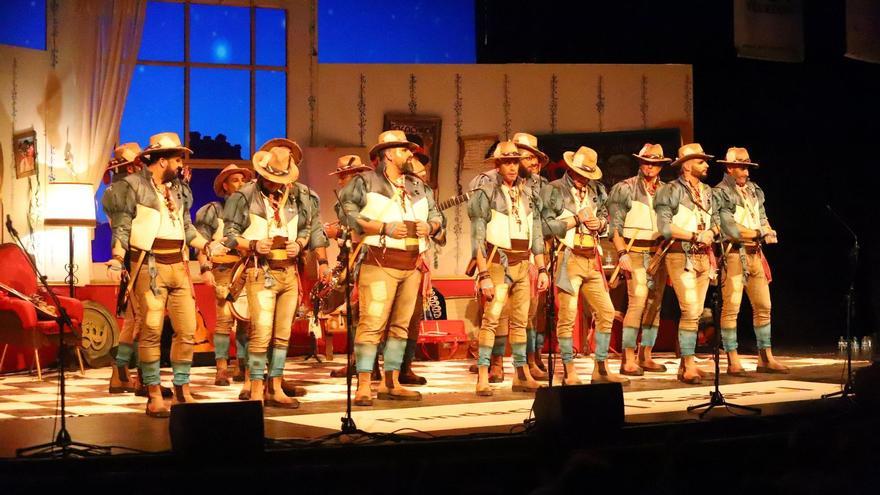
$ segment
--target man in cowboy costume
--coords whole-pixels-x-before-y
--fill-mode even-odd
[[[419,260],[428,246],[427,239],[442,229],[442,216],[435,206],[432,189],[411,173],[413,152],[417,145],[407,140],[403,131],[392,130],[381,133],[377,144],[370,149],[370,157],[378,162],[375,170],[360,173],[352,179],[340,194],[346,224],[362,236],[364,248],[360,252],[361,265],[358,279],[359,319],[355,336],[355,354],[357,363],[358,381],[355,405],[372,405],[370,376],[380,340],[387,324],[388,329],[384,353],[384,377],[379,386],[378,398],[382,400],[421,400],[420,393],[401,387],[399,376],[408,337],[408,326],[415,310],[422,277],[418,267]]]
[[[337,183],[337,191],[341,191],[358,173],[373,170],[368,166],[364,165],[359,155],[344,155],[337,159],[336,169],[328,175],[336,177]],[[324,224],[324,232],[329,239],[334,239],[341,243],[341,230],[345,223],[345,215],[340,203],[336,201],[333,208],[338,220],[337,222]],[[352,310],[352,322],[356,325],[358,312],[357,307],[356,293],[353,291],[350,306]],[[346,377],[346,366],[330,371],[330,377]],[[360,240],[360,236],[352,230],[351,239],[352,256]],[[356,366],[354,363],[349,371],[352,375],[356,373]],[[346,331],[353,331],[351,328]]]
[[[711,246],[718,232],[714,220],[715,211],[711,188],[700,180],[707,176],[708,162],[713,156],[705,154],[700,144],[692,143],[679,147],[678,157],[670,166],[681,168],[678,179],[661,186],[655,195],[654,204],[659,229],[669,244],[664,260],[668,275],[676,294],[681,311],[678,332],[681,361],[678,372],[678,379],[684,383],[697,384],[701,383],[701,372],[695,362],[694,356],[699,320],[703,311],[706,294],[711,278],[715,277],[714,257]]]
[[[538,308],[544,306],[546,292],[537,291],[534,283],[537,279],[537,267],[533,262],[530,266],[530,279],[532,283],[532,289],[530,293],[529,310],[526,331],[527,338],[526,359],[531,376],[536,380],[547,380],[546,368],[541,359],[541,350],[544,344],[544,336],[543,329],[539,329],[537,323]],[[549,157],[538,149],[537,138],[529,133],[516,132],[512,140],[522,155],[521,166],[526,177],[523,182],[532,190],[532,198],[536,199],[540,198],[541,191],[548,182],[539,172],[549,161]],[[510,307],[509,302],[504,308],[500,317],[489,367],[489,383],[498,383],[504,381],[503,358],[508,340]],[[486,184],[496,182],[498,171],[493,168],[481,173],[470,182],[469,190],[477,189]],[[472,372],[477,373],[476,366],[472,366]]]
[[[770,271],[762,250],[762,243],[772,244],[777,242],[777,234],[770,226],[764,206],[765,197],[761,188],[749,178],[751,167],[758,168],[758,164],[751,161],[747,149],[732,147],[727,150],[725,160],[716,161],[726,167],[724,178],[712,191],[723,236],[722,254],[725,258],[725,275],[722,280],[722,297],[721,328],[723,345],[728,357],[728,374],[742,376],[744,372],[737,351],[737,320],[744,288],[752,305],[754,330],[759,354],[757,371],[763,373],[787,373],[789,369],[774,358],[771,349],[771,302],[769,289]]]
[[[172,188],[183,161],[183,155],[190,150],[182,146],[177,133],[161,133],[151,136],[149,145],[137,157],[146,166],[141,172],[127,176],[116,186],[121,188],[115,195],[124,200],[111,224],[114,238],[113,257],[121,265],[128,251],[134,284],[131,298],[137,301],[133,309],[142,313],[139,352],[142,379],[148,390],[147,415],[165,418],[169,413],[161,394],[159,365],[161,335],[166,308],[174,329],[171,351],[175,403],[193,402],[189,381],[196,321],[194,296],[188,268],[188,246],[216,255],[226,251],[222,244],[204,239],[193,226],[179,188]]]
[[[557,338],[564,367],[563,384],[581,384],[573,362],[573,329],[577,313],[579,294],[583,293],[587,302],[596,315],[594,367],[591,379],[593,383],[608,382],[628,383],[628,379],[607,370],[606,361],[614,315],[614,308],[610,298],[599,254],[598,237],[608,226],[606,203],[607,196],[604,186],[600,181],[602,173],[598,166],[597,154],[593,149],[582,146],[575,152],[567,151],[562,156],[569,169],[563,177],[552,182],[543,190],[543,208],[542,215],[550,233],[559,239],[562,256],[557,261],[556,285],[558,292]]]
[[[246,288],[251,321],[248,349],[248,365],[251,383],[251,400],[261,400],[270,407],[295,408],[300,404],[296,399],[287,395],[282,386],[282,377],[292,325],[299,302],[299,278],[297,260],[310,246],[318,251],[319,275],[326,276],[327,264],[325,249],[326,241],[318,215],[318,197],[308,187],[296,183],[299,176],[298,164],[302,161],[302,151],[295,142],[282,138],[276,138],[264,144],[252,159],[258,179],[243,186],[228,198],[224,207],[224,232],[229,246],[237,249],[241,255],[251,257],[253,262],[246,272]],[[264,374],[269,365],[268,383],[264,391]],[[272,356],[267,355],[271,342]]]
[[[216,367],[215,386],[226,386],[230,384],[227,368],[230,343],[230,333],[235,322],[226,299],[231,281],[233,265],[241,259],[236,252],[231,252],[209,259],[203,254],[199,254],[200,269],[204,282],[215,288],[216,308],[216,318],[214,340]],[[203,237],[228,244],[224,239],[223,202],[214,201],[206,204],[196,212],[194,225]],[[253,179],[253,171],[230,164],[219,173],[212,184],[216,195],[224,200]],[[240,363],[247,360],[247,328],[243,325],[238,325],[236,332],[237,351]],[[241,396],[250,395],[250,380],[245,372]]]
[[[512,388],[514,392],[534,392],[539,386],[531,375],[526,358],[527,344],[526,328],[530,298],[529,259],[533,254],[538,268],[538,291],[546,290],[549,280],[544,262],[544,245],[540,217],[540,199],[532,196],[533,190],[526,181],[528,177],[521,165],[522,153],[513,141],[501,141],[486,162],[495,164],[496,174],[494,182],[487,182],[475,191],[468,204],[468,212],[472,226],[472,238],[478,274],[478,284],[486,303],[478,338],[479,342],[478,377],[476,392],[478,396],[491,396],[493,392],[489,384],[489,367],[500,318],[509,299],[509,334],[515,371]]]
[[[618,182],[612,187],[608,200],[608,204],[614,247],[617,251],[620,268],[626,276],[628,302],[623,322],[622,343],[624,350],[620,371],[622,375],[641,376],[645,372],[665,372],[667,367],[652,360],[651,352],[657,337],[662,299],[667,277],[663,265],[653,276],[647,273],[648,264],[662,241],[654,208],[654,199],[657,189],[664,183],[658,178],[663,166],[671,162],[671,158],[665,158],[661,145],[648,143],[634,156],[639,162],[639,173],[635,176]],[[637,361],[635,349],[639,328],[642,332]]]

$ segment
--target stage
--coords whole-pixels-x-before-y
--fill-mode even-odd
[[[375,400],[372,408],[353,406],[353,418],[358,428],[371,433],[399,433],[421,438],[447,437],[477,433],[517,434],[525,430],[523,422],[532,416],[532,395],[510,391],[511,358],[505,358],[506,382],[493,385],[495,396],[483,399],[474,395],[475,376],[467,371],[471,361],[458,360],[415,363],[415,372],[429,379],[428,385],[413,388],[424,394],[422,402],[398,402]],[[148,418],[144,413],[145,400],[130,393],[112,395],[106,392],[110,368],[86,370],[85,377],[75,370],[67,373],[67,397],[68,428],[76,441],[115,446],[114,454],[138,452],[162,453],[171,449],[167,421]],[[740,378],[721,375],[721,391],[731,403],[762,406],[763,417],[809,410],[821,402],[820,395],[839,390],[845,362],[836,354],[782,355],[781,360],[793,369],[789,375],[755,374],[756,356],[743,356],[743,365],[752,376]],[[266,438],[278,440],[292,439],[315,440],[339,430],[345,407],[345,379],[329,377],[329,371],[344,364],[339,354],[334,361],[320,363],[289,357],[284,376],[309,390],[297,410],[266,408],[264,415]],[[42,382],[27,373],[0,376],[0,457],[14,457],[15,449],[49,441],[58,418],[57,372],[46,372]],[[677,359],[671,354],[661,353],[655,357],[669,368],[666,373],[633,377],[623,391],[627,426],[696,420],[698,415],[686,413],[687,406],[705,402],[712,387],[711,378],[696,386],[685,386],[676,380]],[[236,401],[240,386],[237,382],[225,387],[213,386],[214,367],[197,367],[193,369],[193,391],[205,402]],[[575,361],[583,380],[588,381],[592,367],[592,359],[580,357]],[[699,363],[706,372],[715,369],[709,355],[699,355]],[[163,384],[170,386],[171,369],[162,369]],[[731,414],[721,409],[712,412],[708,418],[724,417]],[[611,369],[618,369],[619,359],[609,359]],[[854,361],[854,368],[866,365],[867,361]],[[727,363],[722,355],[722,374]]]

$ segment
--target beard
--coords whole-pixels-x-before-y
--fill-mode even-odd
[[[412,161],[413,161],[412,157],[408,157],[400,166],[400,169],[402,173],[409,175],[417,176]]]
[[[523,179],[527,179],[531,177],[532,173],[527,167],[521,165],[518,169],[517,173],[518,177],[522,178]]]
[[[164,168],[162,176],[162,183],[168,183],[173,181],[179,177],[177,171],[172,170],[169,168]]]

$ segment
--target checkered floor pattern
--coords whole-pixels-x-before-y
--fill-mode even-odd
[[[88,416],[106,414],[143,413],[146,400],[131,393],[108,394],[108,383],[111,370],[108,368],[86,370],[85,377],[78,372],[68,372],[66,384],[66,407],[68,416]],[[38,381],[35,375],[0,375],[0,420],[43,418],[56,417],[59,413],[59,402],[57,372],[44,373],[44,381]],[[344,356],[337,356],[334,361],[314,362],[303,362],[302,358],[289,358],[285,367],[285,377],[307,387],[308,394],[300,399],[304,406],[298,410],[308,414],[308,402],[345,401],[345,378],[330,378],[329,371],[344,364]],[[414,366],[415,372],[429,379],[429,385],[413,388],[426,395],[472,392],[476,378],[467,371],[472,361],[417,362]],[[236,401],[241,385],[234,382],[228,387],[213,386],[214,367],[198,367],[192,369],[192,386],[194,393],[206,398],[205,402]],[[654,357],[670,369],[664,374],[647,374],[643,377],[634,377],[632,381],[676,380],[677,360],[670,354],[660,354]],[[779,358],[786,364],[794,368],[801,367],[840,364],[841,360],[820,358]],[[593,359],[582,357],[575,360],[582,379],[588,379],[593,367]],[[754,371],[758,360],[753,356],[741,356],[746,371]],[[170,387],[171,369],[162,369],[163,384]],[[617,371],[620,361],[610,358],[610,368]],[[706,370],[712,364],[710,360],[700,360]],[[511,370],[511,359],[506,357],[505,370]],[[508,383],[492,386],[509,388]],[[726,367],[722,356],[722,370]]]

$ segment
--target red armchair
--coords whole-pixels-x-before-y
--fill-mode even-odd
[[[21,299],[0,288],[0,343],[4,344],[0,362],[1,370],[9,344],[33,348],[38,379],[42,380],[38,349],[44,346],[59,342],[60,328],[56,321],[38,312],[32,303]],[[50,296],[39,292],[37,282],[23,251],[15,244],[5,243],[0,245],[0,282],[27,296],[39,294],[48,305],[54,306]],[[77,299],[59,296],[61,303],[73,322],[73,334],[69,329],[65,329],[65,343],[74,346],[82,373],[83,369],[80,351],[81,341],[81,324],[83,316],[83,303]]]

